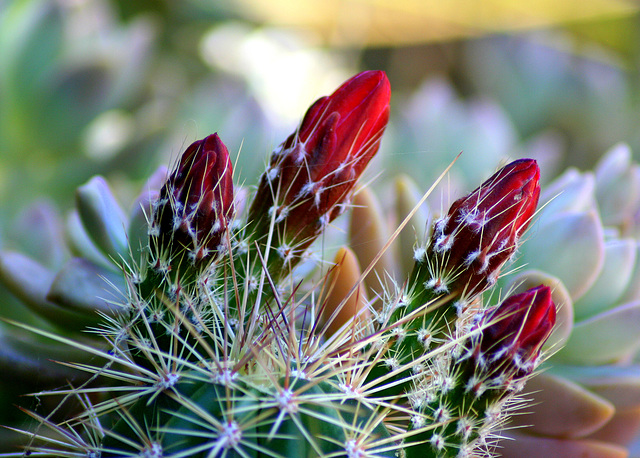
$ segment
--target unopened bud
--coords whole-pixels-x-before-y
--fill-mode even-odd
[[[170,265],[175,259],[179,264],[185,256],[194,264],[213,259],[224,250],[224,235],[234,211],[233,198],[232,167],[228,151],[216,133],[191,144],[183,154],[177,167],[168,178],[161,190],[159,198],[154,206],[154,210],[150,236],[157,241],[161,251],[168,253]]]
[[[528,226],[536,210],[540,193],[539,178],[539,167],[534,159],[522,159],[513,162],[501,169],[470,194],[454,202],[445,216],[436,222],[427,253],[427,259],[431,266],[430,273],[433,277],[424,282],[428,286],[430,281],[443,292],[459,291],[468,295],[476,294],[491,286],[496,282],[501,268],[516,251],[520,237]]]
[[[389,112],[390,85],[383,71],[365,71],[349,79],[331,95],[320,99],[311,106],[305,115],[300,126],[272,155],[269,166],[261,178],[259,186],[249,213],[249,222],[258,237],[265,235],[271,218],[275,219],[276,228],[281,238],[289,244],[294,243],[302,248],[308,246],[328,223],[342,213],[351,191],[365,167],[378,150],[381,137],[387,124]]]

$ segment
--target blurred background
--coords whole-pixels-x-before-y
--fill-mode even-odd
[[[516,1],[343,0],[225,0],[7,0],[0,2],[0,224],[5,244],[14,238],[7,224],[35,199],[49,198],[63,211],[73,203],[73,190],[96,172],[106,176],[126,203],[157,165],[173,161],[187,144],[217,130],[237,160],[237,180],[252,184],[270,151],[291,132],[311,101],[330,92],[353,73],[365,69],[387,70],[393,89],[392,120],[376,167],[388,169],[384,176],[400,171],[408,173],[421,185],[428,185],[459,152],[464,152],[456,171],[465,181],[478,182],[497,167],[500,161],[525,155],[539,157],[548,178],[569,164],[589,169],[606,149],[623,140],[640,152],[640,24],[638,3],[619,0]]]

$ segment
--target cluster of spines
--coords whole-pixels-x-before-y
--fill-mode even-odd
[[[75,456],[80,452],[97,456],[254,456],[258,454],[278,456],[301,452],[321,456],[329,454],[352,457],[371,456],[392,456],[397,444],[389,439],[383,424],[384,412],[378,405],[363,402],[364,397],[349,388],[350,367],[357,361],[344,356],[332,359],[323,355],[338,353],[337,348],[321,351],[306,345],[315,339],[300,340],[305,333],[296,328],[295,316],[288,320],[289,310],[275,308],[251,336],[243,320],[238,321],[239,330],[225,324],[238,318],[237,313],[225,306],[225,289],[212,287],[208,292],[212,318],[206,324],[201,313],[196,314],[202,325],[200,330],[186,315],[184,304],[196,303],[202,295],[202,285],[195,282],[179,287],[171,300],[162,293],[143,298],[134,283],[128,313],[112,320],[111,327],[101,331],[113,345],[108,351],[97,353],[109,361],[108,366],[82,367],[110,381],[109,398],[95,401],[96,391],[88,386],[70,390],[68,394],[94,397],[94,403],[67,424],[73,428],[89,430],[91,439],[67,440],[68,449],[56,448],[55,456]],[[247,345],[235,345],[232,334],[239,335],[243,331]],[[33,451],[47,452],[46,446],[34,447]],[[174,277],[167,277],[165,283],[176,285]],[[155,315],[164,308],[164,315]],[[49,424],[56,431],[60,426]]]
[[[324,335],[319,313],[308,320],[308,308],[315,309],[313,293],[302,299],[313,304],[300,314],[296,282],[289,278],[293,267],[322,228],[343,210],[359,174],[376,150],[388,115],[388,82],[379,71],[350,79],[334,95],[313,105],[299,129],[275,153],[248,211],[247,225],[234,230],[230,162],[225,148],[215,134],[189,147],[176,171],[171,175],[151,212],[150,245],[140,271],[128,269],[128,301],[120,317],[110,318],[100,331],[112,345],[107,351],[92,350],[108,363],[103,366],[77,366],[108,381],[107,398],[89,385],[66,392],[83,400],[84,411],[61,426],[46,418],[39,421],[62,434],[68,425],[71,430],[55,456],[105,456],[280,456],[285,455],[366,457],[371,456],[470,456],[479,446],[489,448],[491,430],[504,419],[505,386],[488,382],[467,342],[471,342],[475,295],[493,283],[492,277],[512,252],[537,203],[537,180],[530,161],[512,163],[468,197],[455,202],[450,213],[436,223],[430,243],[416,250],[416,265],[405,287],[384,302],[373,331],[357,330],[357,319],[334,336]],[[471,268],[484,255],[480,270]],[[306,208],[305,218],[291,218]],[[341,130],[348,143],[334,136]],[[493,243],[503,234],[507,243]],[[45,446],[32,449],[47,454]]]
[[[491,438],[506,417],[504,393],[513,394],[510,386],[502,385],[480,369],[471,371],[467,366],[465,344],[470,338],[474,324],[482,312],[481,292],[495,284],[501,268],[515,253],[521,235],[528,225],[536,208],[539,194],[538,169],[533,160],[521,160],[510,164],[499,171],[476,190],[455,202],[447,214],[435,221],[431,235],[426,244],[417,246],[414,253],[414,269],[404,287],[394,294],[378,314],[377,320],[384,345],[377,345],[385,355],[373,358],[375,364],[369,375],[370,381],[384,380],[384,395],[402,400],[414,411],[408,424],[407,456],[461,457],[470,456],[471,450],[490,449]],[[501,393],[492,398],[483,391]],[[484,412],[500,412],[489,415]]]
[[[240,456],[296,454],[301,443],[306,454],[364,456],[375,450],[382,455],[397,446],[387,435],[379,409],[348,390],[349,369],[358,360],[341,355],[337,348],[322,348],[321,338],[311,330],[299,330],[296,295],[283,296],[281,283],[319,229],[300,239],[295,223],[285,215],[259,211],[263,202],[278,201],[278,190],[258,189],[246,227],[230,232],[234,204],[228,152],[216,134],[190,145],[166,183],[150,212],[149,246],[141,263],[126,266],[128,297],[120,315],[109,318],[98,332],[110,343],[108,350],[92,350],[107,365],[77,366],[106,382],[106,390],[83,386],[69,390],[67,396],[92,398],[78,415],[59,426],[47,417],[40,422],[63,435],[69,426],[67,437],[53,447],[55,456],[221,456]],[[307,151],[296,172],[288,169],[270,177],[284,182],[306,174],[319,155],[336,160],[343,155],[345,167],[360,167],[336,183],[338,173],[320,173],[331,189],[304,186],[316,195],[293,196],[297,206],[309,205],[327,224],[341,209],[365,164],[375,152],[388,115],[388,82],[382,72],[367,72],[347,82],[334,95],[314,105],[317,124],[325,126],[316,132],[316,123],[304,120],[293,141],[306,134]],[[46,454],[50,448],[34,445],[29,451]],[[366,122],[370,132],[350,138]],[[328,203],[320,199],[339,188],[340,192]],[[42,443],[46,445],[48,436],[35,434]],[[336,128],[342,129],[341,137],[334,137]],[[365,84],[367,91],[356,90]]]

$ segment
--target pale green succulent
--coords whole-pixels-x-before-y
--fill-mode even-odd
[[[596,456],[624,456],[624,450],[640,432],[640,368],[635,361],[640,344],[640,240],[638,236],[640,209],[640,167],[633,161],[628,146],[620,143],[604,155],[593,172],[581,172],[570,168],[546,188],[541,199],[542,209],[528,241],[522,249],[519,260],[522,270],[511,280],[512,284],[544,283],[554,287],[555,301],[560,306],[555,352],[546,364],[546,372],[532,383],[536,403],[531,416],[523,415],[517,420],[522,425],[533,424],[532,428],[520,430],[518,434],[530,432],[550,438],[548,446],[556,445],[564,450],[559,456],[576,456],[579,450],[593,448]],[[543,438],[513,441],[510,456],[543,456],[546,451]],[[590,440],[602,441],[593,445]]]
[[[101,315],[113,316],[122,297],[125,286],[121,270],[123,265],[139,261],[142,240],[146,245],[148,215],[151,200],[155,198],[166,175],[166,168],[161,167],[149,180],[127,215],[102,177],[95,177],[78,189],[76,196],[76,209],[70,212],[64,222],[51,204],[40,203],[27,210],[14,226],[14,240],[19,240],[21,251],[12,250],[7,247],[0,251],[0,280],[4,288],[1,315],[79,340],[90,346],[103,347],[101,340],[85,331],[101,322]],[[30,332],[25,332],[1,323],[0,328],[5,350],[0,355],[0,362],[6,383],[2,390],[7,392],[2,410],[7,416],[4,424],[19,420],[10,414],[15,397],[65,384],[70,381],[76,383],[88,377],[55,362],[67,359],[88,362],[96,359],[85,352],[75,350],[66,345],[45,340]],[[5,430],[0,451],[12,450],[24,440]],[[20,300],[16,303],[8,292]]]

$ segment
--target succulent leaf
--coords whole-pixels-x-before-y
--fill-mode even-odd
[[[576,382],[609,401],[617,408],[628,409],[634,409],[640,407],[640,366],[633,364],[626,366],[601,365],[597,366],[557,366],[550,369],[551,372]]]
[[[343,325],[350,324],[355,320],[354,326],[358,323],[367,324],[371,315],[368,309],[368,302],[366,292],[361,283],[361,272],[357,256],[349,248],[340,248],[334,259],[335,265],[331,270],[327,280],[329,290],[323,300],[320,321],[321,329],[327,328],[323,333],[327,338],[336,333]]]
[[[543,221],[547,215],[553,215],[566,212],[569,213],[584,212],[593,209],[596,204],[595,195],[595,178],[593,174],[589,173],[581,173],[575,169],[571,168],[566,170],[563,174],[543,189],[541,195],[540,201],[542,202],[540,216]]]
[[[621,360],[638,349],[640,345],[640,337],[636,331],[640,325],[640,302],[634,302],[621,305],[575,324],[571,335],[566,344],[554,357],[558,362],[567,364],[590,365],[605,364]]]
[[[70,310],[87,315],[87,320],[100,320],[99,313],[109,316],[117,313],[122,308],[118,304],[123,300],[120,296],[125,289],[125,284],[122,278],[105,269],[82,258],[71,258],[56,275],[46,296],[48,300]]]
[[[87,315],[63,308],[47,298],[56,274],[36,261],[20,253],[8,251],[0,252],[0,278],[5,286],[28,307],[36,314],[63,328],[77,330],[84,328],[87,324]],[[96,322],[99,316],[94,316]]]
[[[640,241],[636,237],[635,246],[636,254],[635,256],[636,260],[634,269],[628,282],[627,288],[626,290],[620,299],[621,302],[632,302],[640,300]]]
[[[76,201],[79,215],[84,227],[94,243],[109,258],[117,261],[128,255],[128,244],[126,234],[127,220],[124,212],[117,202],[106,181],[102,177],[96,176],[79,188],[76,193]]]
[[[563,213],[551,215],[535,225],[535,235],[522,246],[519,262],[533,269],[543,271],[561,279],[575,301],[588,290],[596,280],[604,261],[604,242],[603,229],[597,213],[593,211],[574,213]]]
[[[613,418],[615,410],[613,405],[608,401],[577,384],[566,379],[549,374],[540,374],[528,383],[526,389],[533,403],[540,406],[533,412],[514,416],[513,426],[524,426],[533,425],[530,430],[533,434],[548,435],[566,438],[577,438],[587,436],[600,428]]]
[[[36,258],[45,266],[52,269],[59,268],[64,261],[67,252],[64,242],[64,233],[62,221],[57,210],[51,202],[44,200],[35,203],[22,212],[11,231],[11,238],[18,241],[21,250],[32,258]]]
[[[564,457],[614,458],[628,458],[628,452],[624,447],[610,443],[589,439],[582,439],[578,440],[551,438],[546,437],[540,438],[518,434],[510,433],[506,437],[513,440],[504,440],[501,452],[502,458],[519,458],[523,457],[534,458],[547,458],[551,456]]]
[[[596,194],[598,206],[601,211],[602,219],[605,225],[618,226],[626,224],[628,216],[640,204],[640,177],[637,172],[638,165],[632,165],[632,152],[627,144],[618,144],[609,150],[595,167],[596,187]]]
[[[627,446],[631,444],[640,432],[640,409],[628,409],[623,408],[617,409],[613,418],[601,428],[588,437],[589,438],[613,444],[617,444],[623,446]]]
[[[627,288],[636,264],[636,241],[632,239],[614,239],[605,242],[604,263],[597,279],[587,292],[574,303],[575,319],[580,321],[605,311],[614,306]]]
[[[391,250],[384,246],[390,238],[386,227],[387,223],[381,216],[382,212],[380,204],[374,194],[365,187],[353,196],[353,206],[349,228],[349,239],[350,247],[354,252],[363,268],[368,268],[375,260],[379,253],[383,253],[364,280],[369,296],[373,298],[381,296],[384,290],[384,282],[390,278],[395,278],[395,266]]]
[[[97,247],[87,232],[79,215],[77,210],[72,210],[68,215],[66,221],[66,231],[70,252],[74,255],[89,260],[94,263],[110,269],[115,269],[114,260],[107,258],[105,254]]]

